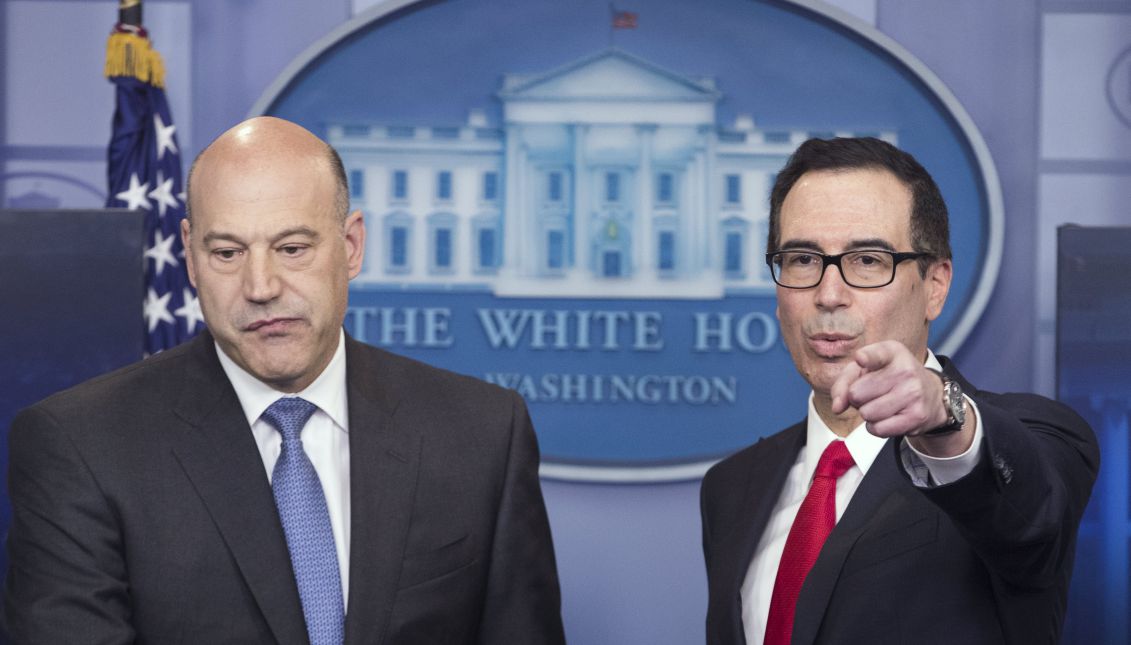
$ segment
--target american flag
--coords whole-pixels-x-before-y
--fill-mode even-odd
[[[636,12],[617,10],[614,5],[610,5],[612,16],[612,29],[633,29],[637,28],[637,23],[638,15]]]
[[[105,74],[116,87],[116,106],[108,155],[108,207],[126,208],[145,211],[145,242],[144,265],[146,292],[143,306],[144,326],[146,335],[145,350],[148,355],[170,348],[191,337],[202,327],[203,319],[198,299],[188,282],[179,230],[185,211],[180,148],[164,90],[164,68],[159,54],[152,50],[145,29],[119,23],[110,37]]]

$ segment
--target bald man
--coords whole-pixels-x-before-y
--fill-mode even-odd
[[[189,174],[189,217],[181,224],[189,278],[197,289],[208,330],[191,342],[48,398],[18,415],[11,428],[9,488],[13,510],[3,616],[12,643],[350,643],[561,643],[560,596],[551,538],[537,474],[538,448],[524,402],[514,393],[354,342],[342,329],[349,282],[362,268],[366,230],[360,211],[348,212],[348,190],[340,159],[333,149],[296,124],[263,116],[241,124],[217,138],[198,158]]]

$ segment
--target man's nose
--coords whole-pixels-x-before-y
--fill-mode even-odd
[[[279,278],[271,253],[259,253],[249,252],[250,257],[244,267],[243,284],[244,298],[252,302],[267,302],[277,297],[280,286]]]
[[[852,289],[844,280],[842,270],[839,265],[829,264],[824,267],[824,271],[821,281],[815,288],[815,296],[818,307],[825,309],[833,309],[846,306],[851,298]]]

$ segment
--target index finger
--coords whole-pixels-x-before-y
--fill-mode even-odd
[[[896,358],[898,341],[881,341],[864,346],[856,351],[853,358],[856,364],[865,371],[876,371],[890,364]]]
[[[834,382],[830,389],[832,412],[835,414],[840,414],[849,408],[848,396],[848,391],[851,386],[866,370],[856,362],[851,362],[846,364]]]

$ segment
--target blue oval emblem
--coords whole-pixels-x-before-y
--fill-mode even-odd
[[[503,4],[482,2],[386,2],[343,26],[293,62],[252,110],[300,122],[336,147],[348,170],[353,206],[364,211],[369,233],[364,270],[352,285],[346,330],[363,341],[514,389],[527,399],[539,436],[545,476],[588,481],[662,481],[699,477],[712,462],[803,417],[808,391],[779,338],[772,281],[762,259],[767,231],[768,194],[776,173],[796,146],[811,136],[878,136],[912,152],[934,176],[950,207],[955,273],[947,308],[932,327],[931,346],[940,353],[954,353],[981,315],[996,277],[1002,242],[1001,190],[985,144],[956,99],[923,64],[874,28],[816,3],[719,0],[650,0],[611,15],[607,4],[535,0]]]

